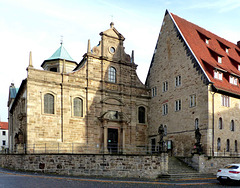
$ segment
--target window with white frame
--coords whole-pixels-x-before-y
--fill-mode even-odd
[[[2,131],[2,135],[5,136],[6,135],[6,131]]]
[[[194,94],[195,95],[190,95],[190,107],[192,107],[196,106],[196,95]]]
[[[155,87],[154,86],[151,90],[152,97],[155,97],[157,94],[157,88]]]
[[[240,72],[240,65],[238,65],[238,69]]]
[[[223,73],[217,70],[214,70],[214,78],[221,80],[222,80],[223,74]]]
[[[168,82],[166,80],[164,83],[163,81],[163,86],[162,91],[165,92],[168,90]]]
[[[195,120],[195,129],[198,129],[199,127],[199,119],[197,117]]]
[[[6,141],[4,140],[2,140],[2,145],[5,146],[6,145]]]
[[[218,56],[217,61],[218,59],[218,63],[222,63],[222,57],[220,56]]]
[[[163,115],[167,115],[168,113],[168,103],[166,103],[162,105],[162,113]]]
[[[111,66],[110,68],[109,66],[108,73],[108,80],[109,82],[116,83],[116,69],[115,68]]]
[[[225,48],[225,52],[228,53],[229,53],[229,49],[227,48]]]
[[[231,84],[238,85],[238,78],[234,77],[230,75],[229,77],[229,81]]]
[[[230,107],[230,97],[225,95],[221,95],[222,101],[222,106],[229,107]]]
[[[175,111],[180,111],[181,109],[181,100],[176,100],[175,103]]]
[[[175,78],[175,85],[176,87],[181,85],[181,76],[180,75],[176,77]]]

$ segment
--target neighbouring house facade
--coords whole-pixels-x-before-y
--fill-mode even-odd
[[[0,141],[1,151],[2,151],[8,148],[8,122],[0,122]]]
[[[86,53],[80,63],[76,63],[67,52],[63,45],[48,59],[43,62],[42,66],[43,70],[34,69],[30,55],[29,67],[27,68],[28,76],[22,83],[13,101],[9,96],[9,110],[10,152],[18,152],[25,149],[28,153],[46,151],[46,148],[52,148],[52,152],[59,150],[59,145],[64,146],[63,152],[69,152],[73,151],[84,152],[113,153],[117,152],[126,153],[133,153],[137,151],[158,153],[159,149],[161,126],[164,130],[163,142],[167,144],[167,148],[174,156],[190,156],[196,144],[196,129],[200,132],[201,145],[204,153],[209,156],[216,155],[237,155],[239,148],[240,120],[239,116],[240,110],[240,90],[239,86],[240,70],[240,43],[234,44],[200,27],[166,11],[146,80],[145,85],[141,83],[136,73],[137,66],[134,61],[134,53],[130,56],[125,53],[123,43],[125,39],[115,28],[112,22],[109,29],[101,33],[101,39],[100,43],[91,49],[89,41]]]
[[[125,153],[130,153],[136,150],[140,151],[147,141],[147,116],[149,97],[149,91],[139,79],[136,73],[137,66],[134,62],[134,52],[131,56],[125,53],[123,44],[125,39],[115,28],[112,22],[109,29],[100,33],[102,39],[96,47],[90,48],[90,41],[88,42],[87,53],[85,53],[80,63],[76,63],[68,53],[62,44],[52,56],[43,62],[42,66],[43,70],[38,70],[33,67],[31,55],[27,72],[27,77],[22,83],[13,102],[9,107],[9,114],[11,135],[10,139],[11,147],[11,152],[23,152],[24,149],[26,153],[39,152],[64,152]]]
[[[239,145],[240,123],[240,89],[239,85],[240,71],[240,44],[234,44],[220,37],[167,11],[166,12],[161,29],[147,78],[146,84],[152,91],[151,98],[149,105],[149,143],[156,143],[159,139],[157,133],[159,125],[163,125],[166,131],[165,141],[171,141],[174,155],[181,156],[190,156],[196,142],[195,135],[196,129],[199,129],[201,136],[201,143],[204,153],[208,155],[236,155],[240,149]]]

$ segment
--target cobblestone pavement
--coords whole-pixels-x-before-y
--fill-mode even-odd
[[[12,171],[0,168],[0,188],[60,188],[73,188],[77,187],[86,188],[111,188],[134,187],[138,187],[142,188],[153,187],[196,187],[226,187],[219,184],[215,178],[206,178],[189,180],[161,181],[157,181],[138,180],[130,179],[108,178],[96,178],[76,177],[62,176],[46,175],[34,173],[29,173]],[[237,186],[231,186],[234,187],[239,187]]]

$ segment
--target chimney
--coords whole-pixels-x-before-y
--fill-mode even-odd
[[[237,45],[240,49],[240,41],[239,42],[238,40]]]

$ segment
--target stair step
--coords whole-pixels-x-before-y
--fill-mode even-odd
[[[184,179],[191,179],[206,178],[215,178],[217,177],[212,174],[208,174],[194,173],[184,173],[182,174],[163,174],[158,176],[158,179],[161,180],[175,180],[179,179],[177,180]]]

